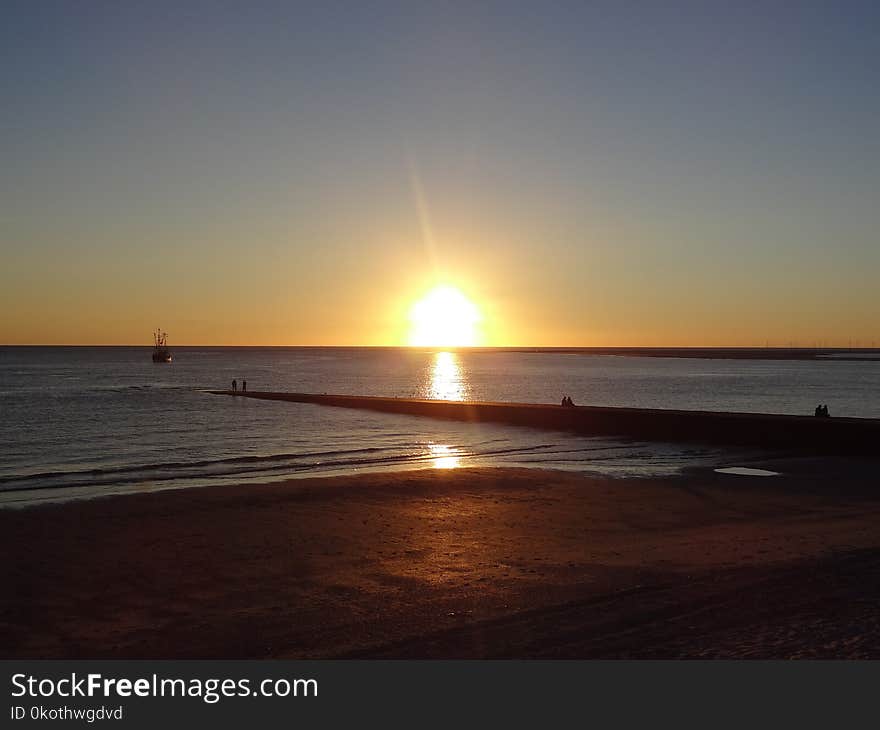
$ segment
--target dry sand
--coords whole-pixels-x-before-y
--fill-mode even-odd
[[[768,478],[733,477],[704,473],[669,479],[613,480],[560,472],[513,469],[442,470],[294,480],[282,484],[195,489],[119,497],[0,512],[0,656],[50,658],[559,657],[880,657],[880,498],[870,473],[835,481],[808,464],[797,474]]]

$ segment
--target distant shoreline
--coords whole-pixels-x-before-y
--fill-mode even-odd
[[[379,346],[365,346],[269,345],[181,345],[174,345],[171,349],[288,350],[327,350],[348,351],[352,350],[434,352],[446,351],[479,354],[508,353],[586,355],[686,359],[838,361],[856,361],[863,362],[880,361],[880,348],[792,348],[770,347],[526,347],[447,347]],[[101,344],[0,344],[0,348],[17,349],[60,349],[71,348],[130,349],[135,348],[152,349],[152,345],[146,344],[107,345]]]
[[[864,361],[880,361],[880,349],[872,348],[851,349],[847,348],[827,348],[821,349],[801,348],[641,348],[500,348],[506,352],[567,354],[668,358],[773,360]]]

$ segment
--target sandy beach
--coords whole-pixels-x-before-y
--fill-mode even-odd
[[[829,658],[880,657],[880,494],[873,493],[871,472],[858,467],[845,474],[819,461],[789,464],[783,477],[734,477],[706,472],[666,479],[611,480],[564,472],[515,469],[430,470],[293,480],[281,484],[205,488],[116,497],[0,512],[3,558],[0,562],[0,643],[3,658],[221,658],[444,657],[651,658],[694,657]]]

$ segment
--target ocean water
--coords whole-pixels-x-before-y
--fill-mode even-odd
[[[18,505],[115,493],[270,480],[381,469],[450,468],[484,464],[569,469],[615,476],[674,474],[688,465],[729,466],[754,457],[754,453],[706,447],[617,440],[499,425],[456,423],[319,406],[221,397],[205,394],[206,389],[228,388],[233,378],[248,380],[248,389],[411,397],[556,403],[566,393],[578,404],[810,414],[818,402],[828,403],[833,416],[880,417],[880,362],[675,359],[498,351],[454,352],[402,349],[319,348],[175,348],[173,364],[153,364],[149,348],[62,348],[0,347],[0,505]]]

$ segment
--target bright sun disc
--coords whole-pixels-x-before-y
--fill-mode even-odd
[[[473,346],[477,343],[478,335],[476,326],[481,318],[478,308],[463,294],[457,289],[449,286],[438,286],[432,290],[423,298],[414,304],[410,312],[410,318],[412,325],[409,341],[412,346],[445,347]]]

